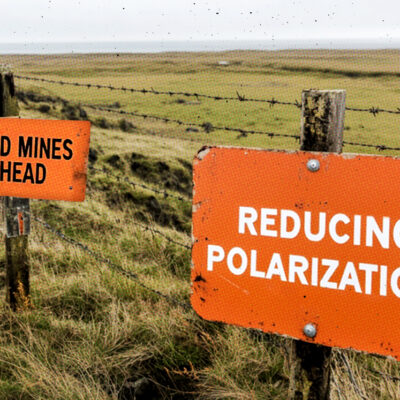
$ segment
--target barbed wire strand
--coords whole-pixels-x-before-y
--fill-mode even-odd
[[[91,104],[80,104],[85,107],[100,111],[104,111],[112,113],[117,113],[121,115],[129,115],[146,119],[149,118],[160,120],[168,124],[169,122],[191,127],[196,126],[201,128],[208,132],[212,131],[214,129],[218,129],[238,132],[240,133],[238,137],[242,137],[248,134],[265,134],[271,137],[278,136],[293,138],[299,140],[301,136],[297,135],[284,134],[261,131],[256,131],[246,130],[239,128],[222,127],[214,126],[210,123],[205,123],[201,124],[197,123],[191,123],[152,115],[135,113],[122,110],[117,110]],[[376,149],[379,151],[389,150],[394,151],[400,151],[400,147],[395,147],[379,144],[371,144],[347,141],[343,141],[343,145],[357,146]],[[163,137],[202,143],[202,141],[191,138],[173,137],[164,134]],[[58,100],[62,101],[62,99],[54,99]],[[138,182],[137,186],[141,186]],[[174,197],[170,193],[169,196]]]
[[[346,107],[344,108],[348,111],[363,112],[367,112],[373,114],[374,117],[378,115],[379,113],[396,114],[400,114],[400,108],[398,108],[395,110],[384,109],[377,107],[372,107],[364,109],[362,108]]]
[[[230,131],[234,131],[240,133],[238,137],[248,136],[246,134],[265,134],[271,137],[280,136],[294,138],[297,140],[301,139],[299,135],[282,134],[269,132],[245,130],[240,128],[222,127],[213,126],[211,123],[205,123],[201,124],[197,123],[191,123],[178,120],[151,115],[135,113],[122,110],[117,110],[91,104],[83,104],[81,105],[95,110],[113,113],[117,113],[121,115],[129,115],[146,119],[149,118],[160,120],[166,123],[174,123],[191,127],[196,126],[204,129],[208,133],[214,129],[218,129]],[[357,146],[376,149],[379,151],[389,150],[396,151],[400,151],[400,147],[395,147],[379,144],[371,144],[347,141],[343,141],[343,145]],[[202,141],[192,139],[177,137],[172,138],[194,142],[194,141],[202,143]],[[54,98],[55,100],[61,101],[63,100]],[[171,137],[165,135],[162,137]]]
[[[191,248],[191,246],[185,244],[174,240],[170,238],[165,234],[156,229],[146,225],[133,221],[130,222],[135,225],[140,227],[146,231],[149,231],[165,238],[169,242],[179,246],[190,250]]]
[[[343,141],[343,145],[359,146],[362,147],[374,148],[380,151],[388,150],[399,151],[400,151],[400,147],[392,147],[384,145],[370,144],[353,142],[345,141]]]
[[[118,180],[118,181],[127,183],[133,186],[134,187],[139,187],[153,192],[157,194],[161,194],[164,198],[168,198],[168,197],[177,199],[177,200],[185,202],[191,202],[191,199],[180,196],[175,195],[164,190],[162,190],[156,189],[141,183],[134,181],[131,180],[125,177],[120,177],[116,175],[111,173],[104,168],[99,168],[95,167],[92,165],[88,165],[88,168],[94,171],[103,173],[106,175]]]
[[[351,382],[355,392],[360,398],[364,400],[368,400],[365,395],[362,394],[361,390],[358,385],[355,378],[349,362],[346,356],[343,352],[340,351],[339,354],[346,368]]]
[[[194,97],[198,99],[203,98],[219,101],[235,101],[246,102],[267,103],[272,106],[276,105],[286,105],[295,106],[300,109],[302,104],[297,101],[292,102],[284,101],[280,101],[274,98],[268,99],[247,98],[245,95],[241,95],[237,90],[236,97],[228,96],[218,96],[193,92],[175,91],[163,91],[152,89],[141,89],[135,88],[117,87],[110,85],[105,85],[90,83],[83,83],[48,79],[44,78],[30,77],[18,75],[14,75],[15,78],[25,80],[37,81],[45,83],[64,85],[79,87],[104,89],[134,93],[175,96]]]
[[[155,289],[151,288],[140,281],[139,277],[137,274],[127,270],[122,267],[90,249],[89,247],[82,243],[65,235],[65,234],[57,230],[45,221],[35,216],[31,216],[33,220],[39,223],[46,229],[54,234],[60,238],[64,241],[82,250],[100,262],[107,265],[112,269],[130,279],[134,280],[136,284],[144,289],[153,293],[165,299],[169,302],[182,307],[187,310],[191,309],[190,305],[177,300]]]
[[[163,91],[152,89],[141,89],[135,88],[117,87],[110,85],[105,85],[90,83],[84,83],[56,80],[18,75],[14,75],[15,78],[23,80],[39,81],[45,83],[64,85],[79,87],[103,89],[107,89],[113,91],[121,91],[126,92],[159,95],[179,96],[211,99],[218,101],[234,101],[245,102],[268,103],[271,107],[275,105],[283,105],[294,106],[298,108],[302,107],[301,103],[297,100],[293,102],[285,101],[281,101],[274,98],[268,99],[248,98],[237,91],[235,97],[219,96],[192,92],[178,91]],[[395,110],[386,109],[378,107],[372,106],[367,108],[346,107],[346,111],[363,112],[369,113],[376,117],[379,113],[396,114],[400,114],[400,107]]]
[[[122,115],[128,115],[145,119],[152,119],[159,120],[166,123],[174,123],[183,126],[194,126],[202,128],[208,133],[214,130],[223,130],[227,131],[236,132],[240,134],[239,136],[246,136],[249,134],[257,134],[266,135],[270,137],[280,137],[293,138],[299,140],[301,136],[288,134],[270,132],[264,131],[248,130],[240,128],[229,127],[225,126],[217,126],[210,123],[203,123],[203,124],[191,122],[187,122],[176,119],[172,119],[170,118],[157,116],[149,114],[144,114],[122,110],[119,110],[107,108],[90,104],[85,104],[84,102],[81,106],[104,112],[114,113]]]

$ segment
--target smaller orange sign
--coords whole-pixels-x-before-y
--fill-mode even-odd
[[[202,150],[194,162],[194,174],[192,274],[192,306],[203,318],[285,335],[322,345],[349,348],[400,358],[400,248],[400,159],[393,157],[347,154],[272,151],[235,148],[210,147]]]
[[[25,198],[74,201],[83,201],[85,197],[87,161],[89,149],[90,127],[89,121],[39,120],[12,118],[0,118],[0,196],[8,196]]]

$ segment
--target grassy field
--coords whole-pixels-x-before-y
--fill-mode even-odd
[[[288,366],[285,362],[284,339],[250,330],[203,321],[192,311],[178,304],[190,302],[190,251],[172,243],[136,224],[149,225],[170,238],[187,245],[191,245],[191,161],[203,144],[226,144],[252,147],[294,149],[300,145],[293,139],[255,135],[240,137],[235,133],[216,130],[208,133],[150,119],[128,118],[92,110],[79,105],[88,103],[194,122],[297,135],[300,129],[300,111],[297,107],[233,101],[216,101],[178,96],[143,94],[55,85],[16,79],[21,117],[90,119],[92,123],[90,165],[110,173],[89,170],[87,196],[83,203],[32,201],[33,212],[55,227],[126,269],[136,273],[144,284],[169,296],[171,301],[150,292],[47,231],[38,223],[34,224],[30,238],[32,308],[13,315],[5,305],[0,309],[0,399],[114,399],[285,399],[288,386]],[[399,94],[398,51],[286,51],[278,52],[179,53],[136,55],[2,56],[2,63],[11,64],[16,74],[65,81],[162,90],[187,91],[223,96],[242,96],[294,102],[299,100],[303,89],[346,89],[348,107],[397,109]],[[346,351],[356,383],[352,382],[340,351],[335,349],[331,399],[400,399],[400,382],[389,377],[400,376],[399,364],[393,360]],[[359,113],[347,111],[345,121],[345,140],[399,147],[399,115]],[[154,193],[111,176],[123,177],[190,200],[184,201]],[[345,152],[375,153],[379,150],[346,145]],[[2,274],[0,299],[5,299],[4,278]],[[220,60],[230,61],[228,66],[217,65]],[[397,154],[388,150],[378,154]]]

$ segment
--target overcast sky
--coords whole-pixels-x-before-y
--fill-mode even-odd
[[[0,18],[0,42],[107,41],[151,40],[260,39],[359,38],[396,39],[400,38],[400,0],[240,0],[60,0],[2,0]]]

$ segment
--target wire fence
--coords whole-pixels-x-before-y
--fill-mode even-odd
[[[198,93],[171,91],[160,91],[152,89],[144,89],[117,87],[109,85],[101,85],[89,83],[83,83],[52,80],[49,79],[14,75],[16,79],[21,79],[54,84],[75,86],[79,87],[105,89],[134,93],[204,98],[213,100],[268,103],[272,106],[276,105],[290,105],[301,109],[301,105],[298,101],[292,102],[279,101],[275,99],[258,99],[248,98],[238,93],[236,97],[215,96]],[[32,219],[63,241],[83,251],[112,270],[135,282],[140,287],[166,300],[171,304],[179,306],[188,311],[192,311],[192,306],[188,303],[180,301],[171,296],[149,286],[143,282],[138,274],[126,269],[90,248],[85,244],[64,234],[42,219],[32,215]],[[192,127],[194,126],[202,128],[207,134],[215,130],[221,130],[239,133],[239,137],[254,134],[260,134],[272,137],[282,137],[296,139],[300,139],[299,135],[252,130],[225,126],[216,126],[209,123],[194,123],[171,118],[116,109],[90,104],[84,104],[80,106],[103,112],[107,112],[116,114],[157,120],[167,123],[174,123],[180,125]],[[154,188],[143,183],[113,174],[104,168],[99,168],[89,164],[89,169],[98,173],[102,173],[112,178],[149,191],[167,198],[172,198],[182,202],[191,202],[189,198],[171,193],[165,190]],[[152,226],[131,220],[131,224],[162,238],[171,244],[176,245],[186,250],[191,250],[191,245],[175,240]],[[354,391],[359,399],[367,399],[357,382],[349,361],[343,352],[339,352],[339,357],[345,368]],[[343,141],[344,146],[356,146],[374,148],[380,151],[388,150],[400,151],[400,147],[395,147],[379,144],[373,144]],[[367,112],[375,116],[381,113],[400,114],[400,109],[393,110],[371,107],[366,109],[345,107],[347,111]],[[380,375],[395,382],[400,382],[400,377],[390,375],[374,369],[369,369],[370,372]],[[337,389],[339,398],[345,398],[334,374],[332,378]]]
[[[187,310],[191,310],[190,304],[181,302],[170,296],[150,287],[142,282],[138,274],[123,268],[123,267],[89,248],[88,246],[70,237],[59,231],[43,220],[32,215],[32,219],[42,225],[46,229],[64,241],[82,250],[100,262],[111,268],[111,269],[132,280],[139,286],[146,290],[151,292],[165,299],[170,303],[180,306]],[[169,239],[170,242],[180,245],[186,248],[190,248],[190,247],[170,239],[157,230],[155,230],[148,226],[144,226],[147,230],[151,230],[153,233],[160,234],[165,238]],[[142,227],[144,225],[136,224]]]
[[[286,105],[301,108],[301,103],[297,100],[291,102],[278,100],[274,98],[268,99],[248,98],[237,91],[235,97],[218,96],[193,92],[179,91],[163,91],[154,89],[118,87],[111,85],[104,85],[92,83],[84,83],[59,80],[54,80],[45,78],[31,77],[19,75],[14,75],[16,79],[35,81],[44,83],[82,87],[89,89],[93,88],[102,89],[107,89],[113,91],[120,91],[125,92],[146,94],[161,95],[175,96],[194,97],[198,99],[203,98],[219,101],[231,101],[248,102],[267,103],[272,106],[277,105]],[[400,114],[400,108],[393,110],[373,106],[366,108],[346,107],[346,111],[365,112],[376,116],[381,113],[396,114]]]
[[[264,99],[248,98],[236,91],[236,97],[217,96],[206,94],[192,92],[176,91],[163,91],[152,89],[141,89],[135,88],[117,87],[110,85],[105,85],[90,83],[71,82],[59,80],[53,80],[44,78],[30,77],[18,75],[14,75],[15,78],[46,83],[79,87],[83,87],[89,89],[93,88],[102,89],[107,89],[113,91],[120,91],[125,92],[146,94],[174,96],[193,97],[198,99],[202,98],[220,101],[235,101],[246,102],[267,103],[272,106],[276,104],[279,105],[290,105],[301,109],[301,104],[297,101],[292,102],[280,101],[274,98],[268,99]]]
[[[244,137],[248,135],[257,134],[262,135],[266,135],[271,138],[276,137],[281,137],[290,138],[298,140],[301,139],[299,135],[288,134],[254,130],[250,130],[241,128],[230,127],[226,126],[214,125],[210,123],[200,123],[183,121],[181,120],[158,116],[149,114],[145,114],[117,109],[108,108],[94,105],[90,104],[83,103],[81,106],[89,108],[100,111],[112,113],[122,115],[126,115],[143,118],[144,119],[152,119],[161,121],[165,123],[173,123],[178,125],[191,127],[195,126],[204,129],[205,133],[209,133],[215,130],[222,130],[226,131],[239,133],[239,137]]]
[[[79,106],[97,111],[115,114],[123,116],[136,117],[144,119],[151,119],[165,123],[172,123],[181,126],[201,128],[205,133],[210,133],[216,130],[220,130],[238,133],[238,138],[256,134],[259,135],[265,135],[271,138],[278,137],[293,139],[299,141],[301,135],[247,129],[235,127],[215,125],[209,122],[200,123],[198,122],[187,121],[150,114],[123,110],[86,103],[84,103]],[[55,83],[59,84],[90,88],[94,87],[103,88],[118,90],[120,89],[111,86],[77,83],[78,82],[56,81],[43,78],[30,77],[15,75],[16,78],[51,83]],[[374,144],[362,142],[358,142],[343,140],[343,146],[352,146],[377,149],[380,152],[385,150],[390,151],[400,151],[400,147],[391,146],[383,144]],[[400,111],[386,110],[376,107],[372,107],[368,109],[345,108],[346,110],[357,111],[365,111],[376,115],[380,112],[400,113]],[[293,103],[276,101],[273,99],[266,101],[275,104],[293,104],[297,106],[298,102]],[[183,93],[185,92],[160,92],[160,94],[166,94]],[[174,196],[164,191],[160,193],[167,197],[169,196],[174,197]],[[194,141],[193,138],[188,139],[186,138],[177,137],[177,139]],[[64,100],[60,98],[51,98],[55,102]],[[137,92],[143,92],[143,90],[135,89],[131,89]],[[144,185],[139,183],[130,182],[139,186]],[[157,193],[156,189],[150,188],[153,192]],[[212,98],[213,96],[203,95]],[[234,99],[232,98],[224,98],[227,99]]]
[[[356,146],[369,148],[373,148],[378,150],[379,151],[389,150],[394,151],[400,151],[400,147],[393,147],[385,145],[379,144],[371,144],[361,143],[357,142],[343,141],[343,145],[346,146],[346,145],[351,146]]]

